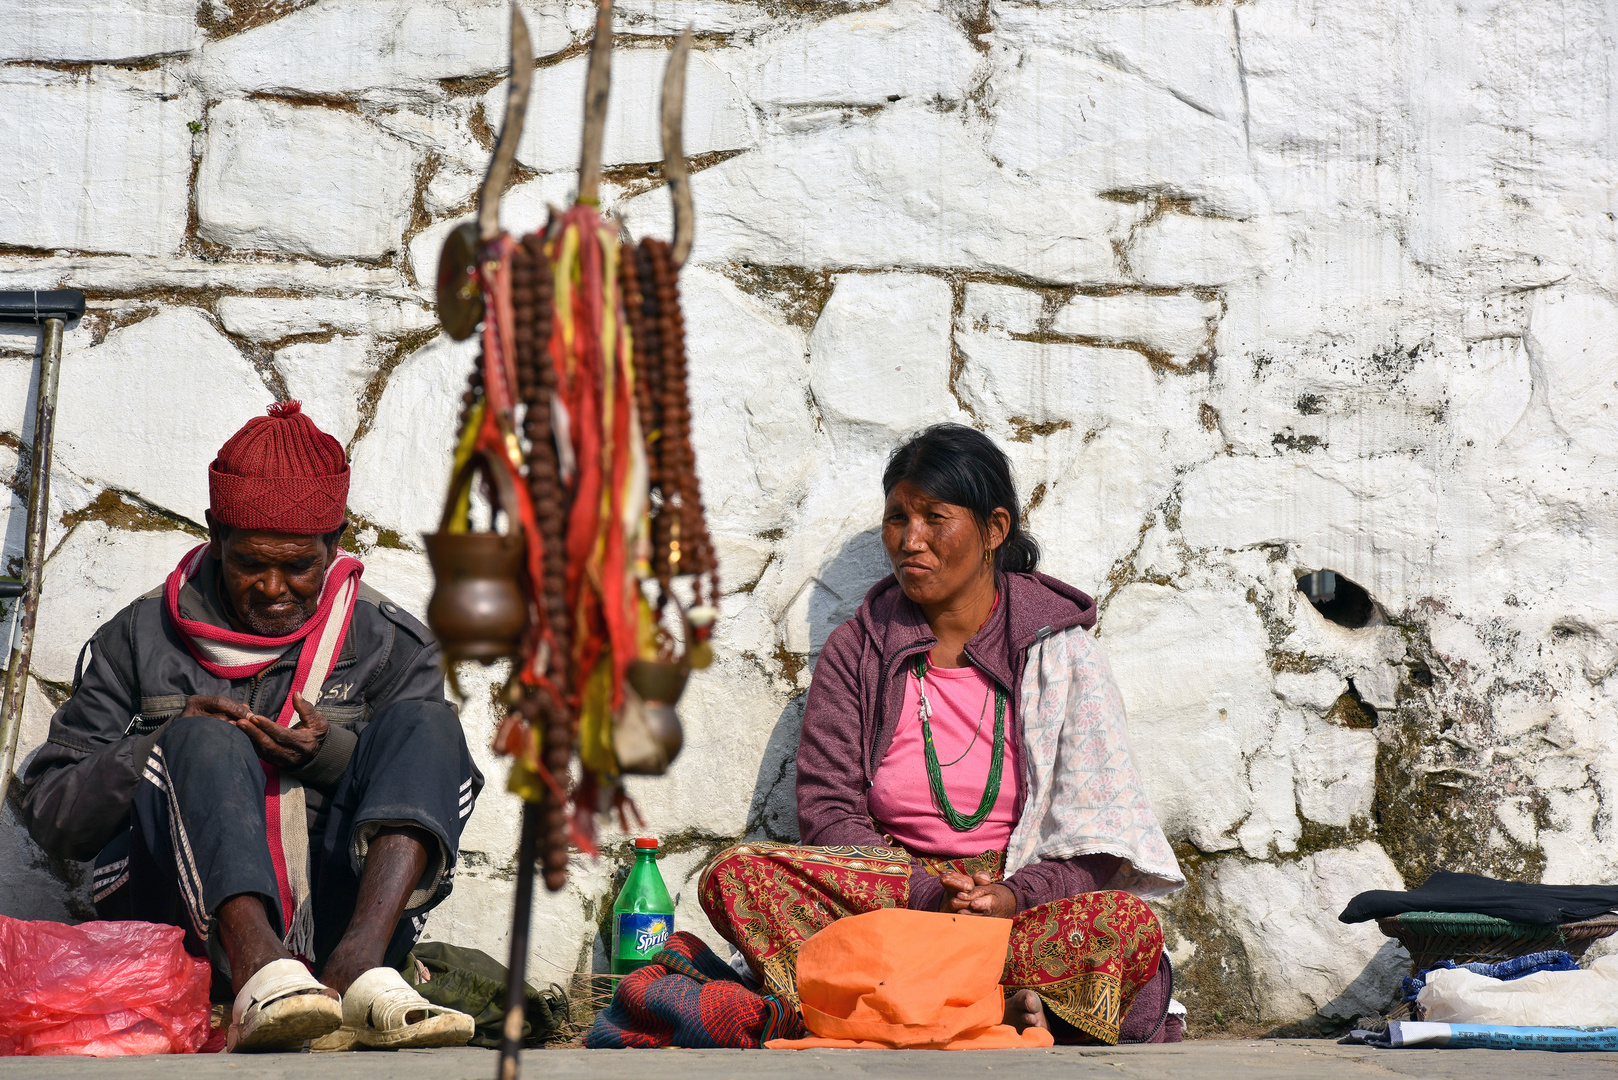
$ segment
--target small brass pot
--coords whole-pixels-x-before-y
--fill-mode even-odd
[[[458,471],[451,484],[439,530],[424,537],[428,557],[435,576],[435,587],[427,611],[427,623],[442,647],[446,664],[467,660],[488,664],[519,652],[530,606],[521,584],[525,547],[524,536],[514,523],[515,492],[507,470],[478,451]],[[489,477],[510,524],[508,533],[450,531],[450,524],[461,496],[476,470]]]

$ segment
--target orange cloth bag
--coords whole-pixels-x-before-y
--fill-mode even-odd
[[[1012,920],[888,908],[843,918],[812,936],[800,949],[797,962],[798,987],[805,1024],[817,1037],[767,1042],[770,1049],[843,1048],[984,1049],[1049,1047],[1055,1042],[1047,1029],[1030,1028],[1021,1033],[1004,1023],[1004,993],[1000,980],[1005,966]]]

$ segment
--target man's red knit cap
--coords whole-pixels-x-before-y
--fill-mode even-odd
[[[210,512],[215,519],[233,528],[304,535],[320,535],[335,531],[345,520],[350,471],[342,446],[301,411],[300,401],[272,403],[266,416],[251,419],[221,447],[209,470]]]

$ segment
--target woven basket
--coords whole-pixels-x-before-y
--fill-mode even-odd
[[[1377,921],[1384,935],[1398,940],[1410,952],[1412,973],[1448,959],[1458,964],[1474,962],[1491,963],[1540,951],[1562,950],[1579,959],[1593,942],[1618,932],[1618,915],[1609,914],[1586,920],[1561,924],[1524,924],[1478,914],[1425,912],[1411,912]]]

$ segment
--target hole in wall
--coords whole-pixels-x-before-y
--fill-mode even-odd
[[[1424,687],[1430,687],[1434,685],[1435,680],[1430,666],[1424,661],[1418,658],[1410,658],[1405,663],[1411,679],[1414,683]]]
[[[1369,625],[1376,612],[1376,605],[1364,588],[1341,574],[1329,569],[1306,573],[1297,578],[1297,586],[1321,615],[1329,621],[1346,628],[1357,629]]]
[[[1376,728],[1378,721],[1378,710],[1372,705],[1365,701],[1355,685],[1354,679],[1348,678],[1346,689],[1325,717],[1330,721],[1353,729],[1365,729]]]

